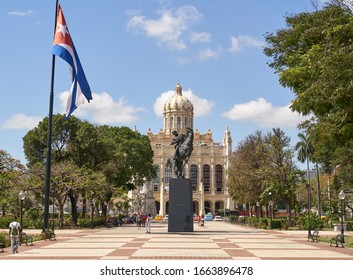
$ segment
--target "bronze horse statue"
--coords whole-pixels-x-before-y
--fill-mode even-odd
[[[174,172],[175,177],[178,178],[184,178],[183,170],[190,157],[193,150],[193,144],[194,134],[192,129],[188,128],[187,129],[187,135],[179,134],[176,131],[172,131],[175,136],[171,144],[176,144],[175,148],[176,150],[174,156],[168,159],[167,162],[166,166],[170,166]],[[180,140],[181,143],[176,142]],[[176,139],[177,141],[173,141]]]

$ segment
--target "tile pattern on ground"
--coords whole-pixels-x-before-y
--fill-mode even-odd
[[[208,222],[205,227],[195,226],[195,231],[190,233],[168,233],[167,224],[152,224],[152,234],[145,234],[144,230],[137,230],[136,226],[128,225],[121,227],[95,229],[91,230],[57,230],[57,241],[36,241],[33,246],[20,246],[20,254],[11,254],[9,248],[6,248],[4,253],[0,253],[0,259],[84,259],[119,260],[150,259],[163,259],[190,260],[194,259],[207,260],[241,260],[258,259],[271,260],[283,259],[292,260],[344,260],[353,260],[353,249],[329,247],[327,243],[307,242],[305,232],[290,233],[260,230],[223,223],[216,223]]]

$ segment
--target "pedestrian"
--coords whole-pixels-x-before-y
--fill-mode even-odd
[[[151,233],[151,226],[150,228],[151,222],[151,214],[148,214],[146,220],[145,225],[146,229],[146,233]]]
[[[142,229],[141,228],[142,219],[140,214],[138,213],[136,217],[136,219],[138,230]]]
[[[11,249],[13,254],[18,253],[19,243],[19,238],[21,227],[20,223],[15,220],[17,220],[17,216],[14,216],[14,221],[9,224],[9,235],[11,242]]]

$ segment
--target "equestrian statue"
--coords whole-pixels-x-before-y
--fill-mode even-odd
[[[167,166],[170,166],[174,172],[175,178],[184,178],[183,170],[190,157],[193,150],[193,142],[194,134],[192,129],[187,128],[187,134],[185,135],[174,130],[171,132],[174,136],[171,145],[174,145],[175,151],[173,156],[167,160]]]

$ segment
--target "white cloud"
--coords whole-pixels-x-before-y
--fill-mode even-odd
[[[264,43],[250,36],[246,35],[241,35],[236,37],[232,36],[231,39],[231,46],[229,49],[230,52],[238,52],[245,49],[249,47],[253,47],[258,48],[263,46],[265,44]]]
[[[11,119],[6,120],[1,126],[2,129],[7,129],[20,130],[25,129],[29,130],[37,126],[39,122],[43,119],[43,117],[35,116],[27,116],[24,114],[20,113],[16,113],[9,118]]]
[[[196,117],[206,116],[206,115],[210,114],[214,105],[214,103],[213,102],[206,99],[201,98],[193,94],[192,90],[190,89],[188,90],[183,90],[183,96],[184,96],[190,100],[194,107],[194,113]],[[157,116],[163,116],[163,111],[165,103],[171,98],[175,95],[175,90],[171,90],[161,94],[156,100],[154,104],[154,111]]]
[[[129,31],[131,31],[144,34],[149,37],[155,38],[160,46],[165,46],[171,49],[181,50],[187,48],[183,38],[185,32],[193,22],[197,22],[202,18],[202,14],[194,7],[190,6],[184,6],[174,11],[172,10],[165,10],[160,12],[160,18],[156,19],[148,19],[144,16],[138,15],[133,15],[129,21],[127,26]]]
[[[274,106],[263,98],[258,98],[258,99],[246,103],[240,104],[236,104],[228,111],[222,114],[223,116],[229,119],[237,121],[244,121],[254,123],[263,128],[271,128],[275,127],[288,128],[295,128],[302,121],[308,118],[300,115],[296,112],[292,112],[288,106],[278,107]]]
[[[217,58],[222,51],[222,48],[220,47],[219,46],[217,50],[213,50],[209,48],[202,50],[200,50],[198,54],[198,58],[201,60],[212,59],[213,57],[213,59]]]
[[[89,103],[85,102],[85,104],[79,106],[72,114],[79,117],[89,117],[92,122],[99,124],[131,124],[135,122],[138,118],[136,114],[146,109],[142,108],[137,108],[127,104],[123,97],[116,101],[107,93],[104,92],[99,94],[95,93],[92,94],[93,100]],[[66,112],[66,104],[69,93],[68,91],[61,93],[59,97],[61,105],[61,112],[64,113]]]
[[[32,10],[28,10],[23,12],[21,11],[13,11],[8,13],[8,15],[13,16],[30,16],[34,15],[34,11]]]
[[[211,34],[204,32],[200,33],[196,32],[192,32],[190,36],[190,41],[193,43],[207,43],[211,42]]]

